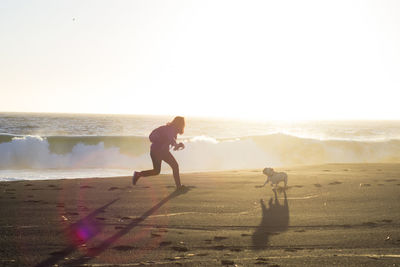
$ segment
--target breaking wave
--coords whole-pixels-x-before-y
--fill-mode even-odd
[[[339,163],[400,162],[400,140],[374,141],[323,140],[302,138],[281,134],[272,134],[263,136],[254,136],[231,139],[217,139],[205,136],[199,136],[188,139],[182,139],[186,146],[184,150],[173,152],[178,161],[183,172],[196,171],[260,168],[267,166],[282,166],[308,164]],[[24,136],[0,135],[0,169],[4,170],[21,169],[88,169],[92,168],[113,169],[142,169],[151,167],[151,161],[148,154],[150,144],[147,137],[123,136],[51,136],[47,137],[35,136]]]

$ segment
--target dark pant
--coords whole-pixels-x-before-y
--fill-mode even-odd
[[[169,151],[170,150],[163,150],[151,149],[150,154],[152,161],[153,165],[153,169],[151,170],[146,170],[139,173],[143,177],[158,175],[160,173],[161,169],[161,165],[162,161],[164,161],[168,164],[169,164],[173,171],[173,174],[176,186],[179,187],[181,186],[179,171],[179,166],[177,162],[173,156]]]

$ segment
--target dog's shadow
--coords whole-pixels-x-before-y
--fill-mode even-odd
[[[275,198],[270,198],[267,209],[263,199],[260,199],[260,203],[262,210],[262,219],[260,224],[255,231],[252,236],[252,240],[254,249],[259,250],[267,248],[270,235],[282,233],[288,229],[289,221],[289,208],[286,193],[283,189],[284,199],[283,206],[279,201],[277,197],[277,193],[275,189],[274,192]]]

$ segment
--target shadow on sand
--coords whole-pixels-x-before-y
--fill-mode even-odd
[[[76,238],[72,244],[63,250],[52,253],[52,257],[49,258],[36,265],[37,267],[42,266],[53,266],[55,265],[77,249],[79,245],[82,245],[101,232],[101,228],[95,224],[93,219],[98,213],[103,212],[105,208],[106,208],[118,200],[117,199],[94,211],[86,217],[82,219],[70,226],[70,232],[73,233]],[[120,238],[126,234],[144,220],[155,212],[162,206],[170,200],[180,195],[187,193],[190,189],[184,188],[183,190],[175,191],[163,199],[139,217],[134,220],[123,229],[106,239],[95,249],[91,251],[90,255],[85,255],[64,264],[70,266],[78,266],[83,264],[100,254]]]
[[[268,244],[269,236],[274,234],[278,234],[287,230],[289,223],[289,210],[287,198],[285,190],[283,191],[284,197],[284,202],[282,206],[277,197],[276,189],[275,191],[274,189],[275,199],[271,198],[268,203],[269,207],[267,208],[265,204],[263,199],[260,199],[260,202],[262,210],[262,219],[260,224],[252,236],[252,240],[254,249],[259,250],[267,248]]]

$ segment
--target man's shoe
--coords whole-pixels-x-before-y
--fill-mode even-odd
[[[181,192],[186,191],[189,189],[184,185],[182,185],[178,187],[177,186],[176,191]]]

